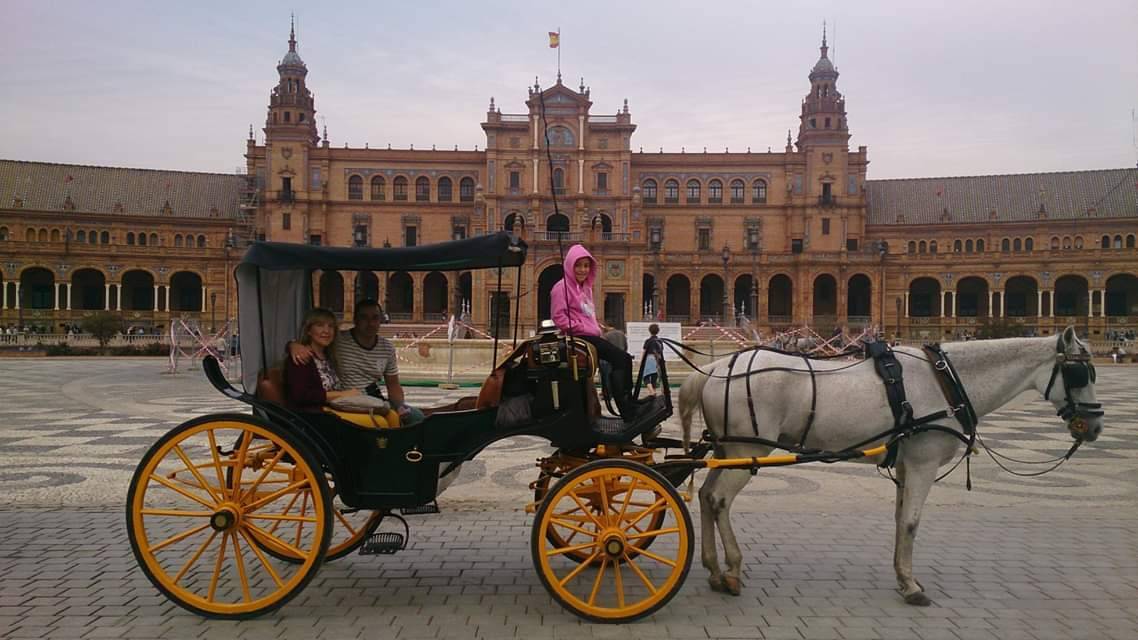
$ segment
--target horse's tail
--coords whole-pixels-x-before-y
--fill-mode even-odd
[[[678,395],[679,409],[682,426],[682,437],[683,447],[685,452],[690,450],[690,434],[693,414],[697,408],[702,409],[702,394],[709,377],[698,371],[692,371],[681,386]]]

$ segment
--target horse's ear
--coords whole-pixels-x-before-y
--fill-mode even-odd
[[[1077,336],[1074,325],[1069,325],[1064,330],[1062,336],[1062,340],[1065,347],[1070,347],[1076,344]]]

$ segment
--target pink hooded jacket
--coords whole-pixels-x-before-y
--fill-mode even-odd
[[[597,321],[593,293],[593,286],[596,276],[597,265],[595,259],[583,245],[575,244],[568,250],[563,265],[564,277],[554,285],[551,292],[551,311],[555,325],[567,335],[583,336],[602,336],[602,331]],[[588,258],[590,262],[590,270],[584,285],[578,285],[574,273],[574,264],[581,258]]]

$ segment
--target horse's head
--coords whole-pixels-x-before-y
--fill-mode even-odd
[[[1067,327],[1060,335],[1057,342],[1055,359],[1043,395],[1057,408],[1057,414],[1065,420],[1072,436],[1079,441],[1094,441],[1102,431],[1104,412],[1095,397],[1096,372],[1092,360],[1093,356],[1087,344],[1077,337],[1073,327]]]

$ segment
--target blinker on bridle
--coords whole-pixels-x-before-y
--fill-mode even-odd
[[[1096,381],[1096,374],[1091,355],[1082,353],[1068,354],[1063,347],[1061,334],[1057,343],[1057,355],[1044,396],[1050,401],[1050,393],[1057,376],[1062,380],[1064,390],[1065,402],[1056,414],[1070,423],[1080,419],[1102,417],[1104,413],[1101,403],[1078,402],[1072,399],[1071,390],[1084,388]]]

